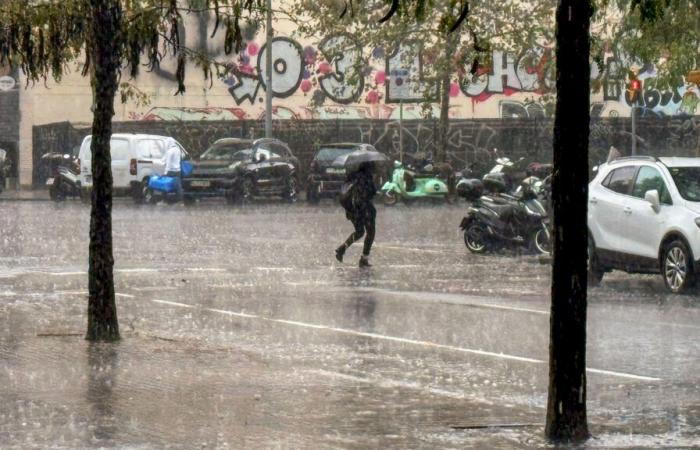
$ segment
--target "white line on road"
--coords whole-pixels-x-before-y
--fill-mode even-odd
[[[456,392],[444,389],[427,387],[414,382],[405,381],[382,378],[366,378],[338,372],[321,369],[317,370],[310,370],[308,372],[327,377],[341,379],[361,383],[377,385],[383,388],[390,388],[388,389],[401,388],[424,391],[434,395],[460,400],[467,399],[471,401],[493,406],[493,402],[478,397],[465,395],[463,392]]]
[[[428,293],[424,293],[403,291],[397,291],[379,288],[359,288],[354,290],[379,293],[412,298],[427,302],[445,304],[453,304],[467,306],[506,310],[544,315],[549,315],[549,311],[536,309],[486,303],[481,302],[485,300],[490,302],[493,299],[479,296],[456,294],[436,293],[432,292]]]
[[[268,318],[253,314],[210,308],[201,308],[202,310],[237,317],[262,320],[264,321],[308,328],[335,332],[355,336],[415,345],[459,352],[522,362],[537,364],[545,364],[544,360],[486,351],[459,347],[431,342],[384,335],[322,325],[289,320]],[[588,372],[608,375],[644,381],[657,382],[662,380],[659,378],[639,375],[621,372],[598,369],[587,368]],[[197,306],[176,302],[152,299],[153,302],[179,307],[188,308],[194,308]]]
[[[135,296],[130,294],[118,293],[117,293],[114,295],[118,297],[131,298],[135,298]]]

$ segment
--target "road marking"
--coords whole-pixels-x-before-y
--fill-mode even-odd
[[[536,309],[486,303],[479,302],[485,300],[493,301],[490,298],[478,296],[427,292],[423,293],[404,291],[397,291],[388,289],[376,288],[359,288],[352,291],[360,291],[373,292],[411,298],[430,303],[451,304],[513,311],[530,313],[544,315],[549,315],[549,311]]]
[[[118,293],[117,293],[114,295],[118,297],[131,298],[135,298],[135,296],[130,294]]]
[[[399,250],[424,253],[425,254],[448,254],[457,255],[458,252],[442,250],[436,250],[423,248],[413,247],[397,246],[382,244],[378,244],[374,246],[385,249],[395,250]]]
[[[85,275],[88,273],[85,271],[73,271],[71,272],[50,272],[49,275],[56,276],[70,276],[81,275]]]
[[[153,299],[154,302],[184,308],[198,308],[205,311],[223,314],[230,316],[252,319],[256,319],[268,322],[277,323],[313,329],[329,331],[343,334],[414,345],[477,355],[535,364],[545,364],[544,360],[474,349],[465,348],[431,342],[358,331],[354,330],[290,320],[268,318],[254,314],[211,308],[205,308],[177,302]],[[643,381],[658,382],[663,380],[660,378],[607,370],[587,368],[587,372],[595,373]]]
[[[307,372],[327,377],[341,379],[361,383],[377,385],[380,387],[389,389],[400,388],[410,389],[414,390],[425,391],[433,395],[454,399],[461,400],[467,399],[471,401],[487,405],[493,405],[494,403],[485,399],[469,395],[466,395],[462,392],[457,392],[444,389],[428,387],[415,382],[396,380],[384,378],[366,378],[339,372],[332,371],[321,369],[312,369]]]

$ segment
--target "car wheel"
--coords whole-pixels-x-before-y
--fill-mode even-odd
[[[314,204],[318,204],[320,200],[320,185],[318,184],[309,184],[309,186],[307,190],[307,201],[310,203]]]
[[[241,189],[240,194],[238,198],[239,203],[246,204],[252,203],[253,199],[254,187],[253,179],[249,177],[245,177],[241,184]]]
[[[664,249],[661,262],[661,272],[667,289],[673,293],[686,293],[695,283],[693,263],[690,252],[684,242],[680,240],[676,240],[669,243]]]
[[[485,253],[488,248],[488,232],[484,226],[477,222],[471,222],[464,231],[464,240],[465,244],[470,251],[477,254]]]
[[[598,286],[601,282],[603,278],[605,271],[600,265],[596,254],[594,241],[590,236],[588,239],[588,285],[592,287]]]
[[[185,206],[189,206],[195,204],[196,200],[193,196],[188,195],[184,195],[183,198],[183,202]]]
[[[297,201],[298,195],[298,184],[296,178],[293,176],[291,176],[286,179],[285,184],[285,198],[289,203],[293,203]]]
[[[388,206],[392,206],[394,205],[398,202],[398,198],[396,194],[393,190],[389,190],[384,193],[383,198],[383,203]]]
[[[49,190],[50,199],[57,202],[65,200],[65,194],[63,191],[61,184],[62,184],[60,178],[56,177],[54,183]]]

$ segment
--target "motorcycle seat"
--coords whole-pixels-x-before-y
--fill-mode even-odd
[[[508,214],[512,211],[514,207],[512,204],[504,202],[503,203],[499,202],[489,201],[488,200],[484,202],[484,206],[489,209],[493,211],[500,216],[503,216]]]

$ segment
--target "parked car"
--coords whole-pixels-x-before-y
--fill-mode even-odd
[[[332,143],[319,146],[310,165],[309,175],[307,181],[307,200],[312,203],[316,203],[323,197],[333,197],[339,194],[342,186],[346,178],[345,157],[351,153],[357,150],[363,149],[371,151],[377,151],[372,145],[360,143]],[[381,186],[379,179],[377,183]]]
[[[670,158],[630,157],[616,160],[600,166],[597,174],[589,186],[588,226],[589,230],[589,281],[594,285],[600,282],[605,273],[613,269],[623,270],[630,273],[660,273],[669,291],[676,293],[688,292],[695,283],[700,269],[700,158]]]
[[[226,138],[215,141],[193,164],[192,174],[183,178],[184,197],[186,202],[192,202],[195,198],[222,196],[230,203],[239,202],[250,202],[254,197],[280,196],[290,201],[296,201],[298,193],[298,161],[286,143],[276,139],[260,139],[254,140],[235,138]]]
[[[142,134],[126,134],[121,133],[112,135],[110,143],[111,153],[111,165],[113,181],[113,195],[131,195],[137,203],[143,202],[149,178],[152,174],[163,175],[164,168],[165,136]],[[79,155],[81,187],[88,190],[92,187],[91,154],[91,135],[85,137],[81,145]],[[189,159],[189,155],[179,143],[177,145],[181,148],[183,160]]]

